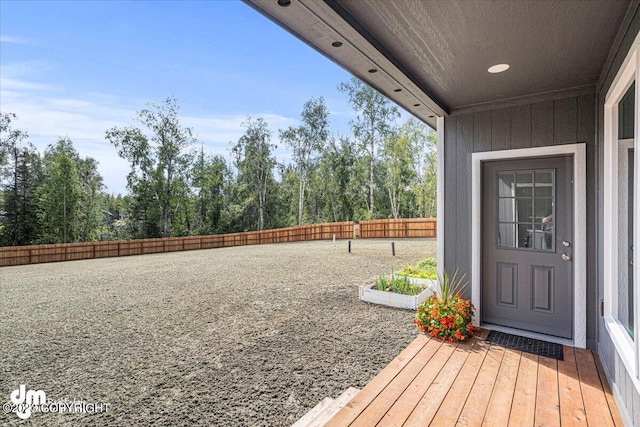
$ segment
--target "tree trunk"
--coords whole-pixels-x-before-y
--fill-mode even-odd
[[[261,189],[261,191],[259,195],[259,218],[258,231],[262,231],[264,227],[264,197]]]
[[[170,237],[170,208],[172,187],[172,176],[173,170],[171,162],[167,166],[167,189],[164,202],[163,212],[164,222],[163,237]]]
[[[299,202],[298,211],[299,209],[298,218],[298,225],[302,225],[303,212],[304,206],[305,183],[302,177],[300,177],[299,182]]]
[[[389,195],[391,206],[392,213],[394,217],[394,219],[398,219],[399,215],[399,204],[397,201],[397,195],[396,191],[390,188],[389,189]]]
[[[18,187],[18,161],[19,159],[17,147],[13,147],[14,166],[13,189],[14,196],[13,201],[13,226],[12,224],[13,232],[13,245],[18,245],[19,233],[19,214]]]
[[[66,203],[66,179],[63,185],[63,243],[67,243],[67,224]]]
[[[435,199],[432,199],[430,204],[429,211],[429,216],[432,217],[437,216],[435,215],[434,214],[435,208],[436,208],[435,204]]]
[[[169,216],[169,210],[170,206],[169,205],[170,203],[168,197],[165,201],[164,212],[163,217],[164,221],[163,236],[165,238],[170,236]]]
[[[374,162],[375,164],[374,153],[375,147],[373,138],[371,138],[370,145],[370,152],[371,156],[370,161],[370,177],[369,188],[370,192],[369,197],[369,213],[370,219],[373,219],[374,209],[374,188],[375,184],[374,169]]]

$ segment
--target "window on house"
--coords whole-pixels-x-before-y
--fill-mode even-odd
[[[606,328],[618,354],[632,378],[634,386],[640,391],[640,269],[638,265],[640,257],[636,249],[640,241],[639,220],[640,216],[639,205],[640,172],[638,168],[640,162],[638,105],[640,97],[637,84],[640,79],[640,39],[639,35],[606,95],[604,105],[604,180],[603,184],[604,198],[603,234],[604,252],[604,315]]]
[[[635,119],[635,82],[630,87],[618,104],[618,144],[617,161],[618,178],[617,182],[618,200],[617,212],[618,220],[618,278],[617,319],[632,339],[634,335],[634,284],[633,271],[634,199],[635,188],[634,181],[634,161],[635,151],[634,147]]]
[[[503,247],[547,251],[553,251],[555,247],[555,235],[553,213],[555,190],[555,170],[535,170],[533,171],[504,172],[498,173],[498,232],[497,241],[499,247]]]

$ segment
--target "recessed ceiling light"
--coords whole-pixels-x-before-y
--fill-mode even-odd
[[[394,92],[400,92],[403,90],[399,88],[398,89],[394,89]]]
[[[507,64],[497,64],[488,68],[488,72],[491,73],[495,74],[496,73],[500,73],[505,71],[509,69],[511,67]]]
[[[418,107],[422,104],[417,103],[412,105],[415,107]]]
[[[379,70],[375,69],[369,69],[368,72],[371,73],[375,73]]]
[[[343,43],[339,41],[336,41],[332,43],[332,46],[335,47],[340,47],[344,44]]]
[[[287,7],[290,6],[291,2],[291,0],[278,0],[278,5],[283,7]]]

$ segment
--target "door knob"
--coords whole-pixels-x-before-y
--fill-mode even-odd
[[[566,241],[563,241],[562,244],[564,247],[569,247],[571,246],[570,242]]]
[[[567,254],[568,253],[563,253],[562,255],[562,259],[565,261],[570,261],[571,259],[571,255]]]

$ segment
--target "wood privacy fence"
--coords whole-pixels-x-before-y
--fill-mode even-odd
[[[411,237],[436,237],[436,218],[416,218],[414,219],[393,219],[375,220],[361,221],[359,224],[359,238],[387,238],[396,237],[400,238]]]
[[[352,221],[308,225],[268,230],[215,235],[111,241],[5,247],[0,247],[0,267],[7,266],[75,260],[147,254],[202,249],[207,249],[260,244],[332,239],[334,235],[338,239],[348,239],[356,237],[358,227],[361,238],[409,237],[435,237],[435,219],[405,219],[403,220],[385,220],[363,221],[357,226]]]

